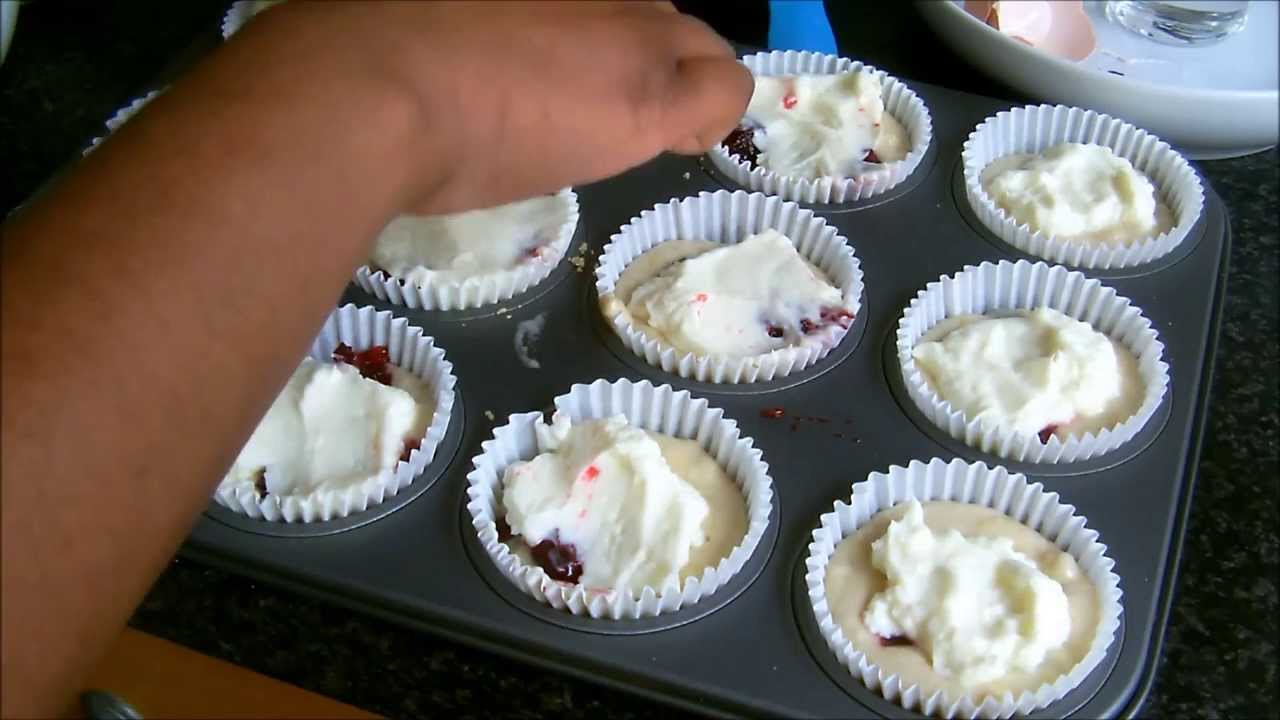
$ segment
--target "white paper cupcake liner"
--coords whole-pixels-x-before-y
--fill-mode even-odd
[[[150,91],[145,95],[134,100],[128,105],[119,109],[104,123],[107,129],[106,135],[95,137],[90,141],[90,145],[83,149],[82,155],[87,155],[91,152],[107,138],[121,127],[143,107],[163,92],[164,89]]]
[[[806,566],[805,583],[818,627],[832,653],[868,688],[908,709],[943,718],[962,717],[1003,718],[1043,708],[1076,687],[1102,661],[1117,632],[1122,606],[1118,576],[1113,571],[1114,561],[1106,555],[1107,548],[1071,505],[1060,503],[1057,493],[1046,492],[1041,483],[1029,484],[1023,475],[1010,473],[1003,467],[988,468],[985,464],[933,458],[928,464],[912,460],[906,468],[892,465],[887,473],[872,472],[865,481],[853,484],[850,502],[836,501],[833,511],[821,515],[819,526],[813,531]],[[991,508],[1033,529],[1074,558],[1098,591],[1100,617],[1094,638],[1085,656],[1070,670],[1055,681],[1015,696],[1010,691],[999,697],[950,696],[944,689],[927,695],[916,685],[904,684],[897,675],[886,673],[852,645],[831,613],[825,590],[827,564],[840,542],[866,524],[876,514],[910,498],[968,503]]]
[[[229,8],[222,21],[221,30],[224,40],[229,38],[254,16],[269,6],[258,0],[236,0]]]
[[[339,343],[344,343],[358,352],[375,345],[387,345],[392,364],[423,379],[434,394],[436,405],[433,416],[418,448],[410,453],[409,459],[362,482],[339,490],[320,490],[308,495],[280,495],[272,493],[260,499],[249,482],[233,486],[220,485],[214,496],[217,502],[233,511],[261,520],[305,523],[343,518],[384,502],[412,483],[432,461],[448,427],[455,398],[456,379],[442,349],[436,346],[433,339],[403,318],[395,318],[391,312],[348,304],[336,309],[330,316],[310,348],[309,355],[318,361],[333,362],[332,353]]]
[[[909,304],[899,322],[896,339],[897,355],[910,398],[927,418],[950,435],[968,445],[1010,460],[1038,463],[1074,462],[1101,455],[1132,439],[1154,415],[1169,387],[1168,365],[1162,360],[1164,348],[1149,320],[1127,299],[1116,294],[1115,290],[1066,267],[1023,261],[967,266],[960,272],[928,284]],[[913,349],[922,336],[945,318],[961,315],[1030,309],[1046,306],[1089,324],[1129,350],[1137,360],[1139,376],[1144,385],[1142,401],[1137,411],[1127,420],[1096,432],[1069,436],[1065,441],[1054,435],[1045,443],[1036,435],[990,426],[966,417],[931,389],[913,357]]]
[[[596,267],[596,288],[601,299],[611,296],[622,272],[635,259],[661,242],[672,240],[705,240],[729,245],[771,228],[790,238],[800,254],[824,272],[831,283],[842,291],[842,306],[856,318],[861,309],[863,278],[860,263],[847,239],[814,212],[777,197],[741,191],[730,192],[722,190],[660,204],[643,212],[613,235],[603,251]],[[742,383],[774,380],[811,366],[828,354],[845,336],[848,330],[832,323],[810,336],[808,342],[753,356],[701,355],[680,350],[641,331],[622,314],[606,318],[628,348],[654,366],[686,378],[715,383]]]
[[[598,380],[590,385],[574,384],[568,393],[554,399],[556,412],[566,414],[575,422],[624,414],[633,425],[655,432],[697,441],[725,470],[742,491],[747,505],[747,528],[744,538],[715,566],[706,569],[701,575],[660,587],[645,587],[638,593],[622,591],[601,592],[551,579],[540,567],[526,564],[498,539],[496,523],[500,509],[503,473],[510,464],[534,458],[541,450],[533,427],[544,417],[538,411],[511,416],[482,446],[482,452],[473,459],[474,469],[468,476],[468,510],[482,546],[500,571],[526,594],[555,608],[594,618],[633,619],[673,612],[707,598],[739,572],[757,548],[768,525],[773,502],[773,490],[766,463],[750,438],[741,436],[737,423],[686,391],[623,379],[612,382]]]
[[[361,288],[381,300],[406,307],[427,310],[453,310],[474,308],[506,300],[544,281],[562,260],[568,250],[578,224],[579,208],[576,192],[566,187],[554,195],[563,205],[563,220],[558,227],[545,229],[546,235],[554,238],[546,244],[547,250],[508,270],[472,276],[460,281],[447,281],[431,276],[421,285],[411,284],[382,270],[375,270],[367,264],[356,269],[354,279]]]
[[[1165,256],[1183,242],[1201,214],[1205,197],[1199,178],[1186,159],[1154,135],[1111,116],[1075,107],[1041,105],[1013,108],[986,119],[971,133],[963,146],[962,159],[967,198],[979,221],[1000,239],[1029,254],[1081,268],[1115,269],[1132,267]],[[1054,237],[1018,222],[996,204],[979,182],[982,171],[993,161],[1012,154],[1034,154],[1066,142],[1102,145],[1129,161],[1154,183],[1159,197],[1168,205],[1176,222],[1169,232],[1123,246]]]
[[[738,159],[719,144],[708,154],[716,168],[743,187],[795,201],[811,203],[845,203],[872,197],[900,184],[918,167],[932,140],[932,123],[928,109],[922,100],[901,81],[869,65],[836,56],[810,52],[789,50],[756,53],[743,58],[743,63],[757,76],[812,74],[836,74],[862,71],[880,79],[885,110],[903,125],[910,140],[910,152],[902,160],[886,163],[884,167],[855,178],[819,178],[814,180],[785,176]]]

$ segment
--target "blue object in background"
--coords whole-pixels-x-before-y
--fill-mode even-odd
[[[834,34],[826,14],[822,0],[769,0],[769,12],[768,45],[770,50],[806,50],[834,55],[838,54]]]

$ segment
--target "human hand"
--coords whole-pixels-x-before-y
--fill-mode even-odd
[[[247,26],[242,35],[275,33],[271,49],[296,78],[378,77],[411,98],[421,141],[405,149],[405,158],[423,170],[411,173],[414,212],[443,212],[504,202],[614,175],[666,151],[695,154],[709,149],[735,127],[754,89],[749,72],[736,60],[730,46],[699,20],[680,14],[667,2],[363,2],[355,3],[286,3],[263,14]],[[365,76],[337,71],[361,68]]]

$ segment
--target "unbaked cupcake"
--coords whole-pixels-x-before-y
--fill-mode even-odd
[[[863,279],[859,264],[846,240],[821,218],[786,201],[757,194],[720,191],[658,205],[622,228],[605,248],[597,267],[597,288],[603,315],[631,351],[664,370],[703,381],[737,383],[776,379],[813,364],[841,342],[860,309]]]
[[[963,146],[962,161],[967,198],[979,221],[997,237],[1024,252],[1055,262],[1086,268],[1111,269],[1133,267],[1167,255],[1185,241],[1202,212],[1204,200],[1200,180],[1185,158],[1152,134],[1105,114],[1063,106],[1040,105],[1015,108],[986,119],[970,135]]]
[[[1153,238],[1172,229],[1172,213],[1157,192],[1152,182],[1128,161],[1105,146],[1076,143],[1062,143],[1037,154],[1011,154],[991,162],[980,175],[981,186],[998,207],[1015,220],[1036,232],[1070,241],[1123,246]]]
[[[482,545],[497,567],[524,592],[552,606],[596,618],[638,618],[672,612],[711,595],[741,569],[760,543],[772,508],[772,485],[759,452],[720,411],[668,386],[604,380],[576,386],[555,401],[557,409],[549,425],[540,412],[514,415],[485,442],[468,479],[468,508]]]
[[[554,195],[540,196],[492,208],[438,216],[403,215],[392,220],[377,237],[369,264],[356,270],[356,283],[380,299],[415,308],[446,310],[472,308],[505,300],[543,281],[564,257],[578,223],[577,195],[567,188]]]
[[[841,293],[819,269],[799,255],[792,242],[776,230],[768,229],[727,247],[705,240],[672,241],[658,245],[630,263],[620,277],[615,292],[602,300],[605,317],[632,325],[644,333],[683,352],[705,355],[753,356],[805,343],[834,326],[847,330],[853,313],[845,307]]]
[[[1064,439],[1113,427],[1135,415],[1143,399],[1143,384],[1133,352],[1091,326],[1056,310],[1042,306],[1032,310],[1018,310],[1012,315],[961,315],[947,318],[924,335],[913,348],[912,356],[931,390],[954,408],[985,425],[1035,435],[1044,443],[1052,436]]]
[[[535,426],[541,452],[532,459],[508,465],[503,474],[502,515],[496,523],[509,548],[529,564],[535,564],[554,580],[582,585],[588,592],[616,590],[635,593],[696,577],[723,561],[746,534],[746,502],[741,492],[721,466],[694,441],[643,430],[630,424],[624,415],[573,423],[565,414],[556,414],[550,426],[539,421]]]
[[[746,56],[743,61],[755,76],[755,90],[742,122],[710,156],[716,167],[743,186],[793,200],[820,203],[847,202],[873,196],[900,183],[916,168],[931,142],[931,120],[922,101],[899,81],[876,69],[842,58],[805,52],[777,51]]]
[[[980,450],[1014,460],[1029,462],[1073,462],[1101,455],[1131,440],[1148,422],[1163,400],[1169,381],[1162,346],[1149,320],[1115,291],[1066,268],[1039,263],[1004,261],[973,266],[926,286],[908,306],[899,323],[896,342],[897,357],[908,394],[927,419],[954,438]]]
[[[347,305],[336,311],[255,430],[215,492],[215,499],[230,509],[259,519],[304,522],[340,518],[383,502],[413,481],[432,460],[449,421],[454,397],[451,367],[429,336],[388,313]]]
[[[1096,533],[1053,493],[997,467],[936,459],[870,475],[867,481],[855,484],[849,504],[838,502],[813,533],[805,580],[817,622],[828,647],[865,685],[907,708],[945,717],[1003,717],[1044,707],[1076,687],[1101,661],[1114,638],[1121,610],[1119,583]]]

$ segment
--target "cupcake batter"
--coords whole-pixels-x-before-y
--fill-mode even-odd
[[[855,177],[880,169],[880,163],[900,161],[908,154],[910,143],[903,126],[884,107],[881,82],[875,75],[863,72],[849,72],[840,74],[756,77],[754,93],[745,115],[746,125],[757,128],[751,138],[760,151],[756,163],[778,174],[809,179],[824,177]]]
[[[657,434],[630,425],[624,416],[572,424],[564,415],[557,415],[550,426],[538,425],[539,445],[546,449],[531,461],[512,464],[504,474],[503,503],[506,521],[514,535],[507,543],[527,563],[542,566],[553,579],[579,583],[591,589],[624,589],[633,592],[698,575],[722,561],[746,534],[746,504],[742,493],[717,462],[694,441]]]
[[[568,216],[569,210],[563,196],[553,195],[533,198],[492,208],[438,216],[403,215],[390,222],[377,239],[371,258],[372,265],[415,285],[422,286],[428,281],[461,282],[469,278],[509,270],[521,263],[539,260],[548,253],[547,246]]]
[[[904,502],[873,517],[869,523],[839,543],[828,564],[825,588],[832,615],[848,639],[885,673],[899,675],[904,685],[917,684],[926,695],[943,688],[953,697],[968,694],[977,697],[1030,691],[1065,674],[1088,653],[1101,614],[1098,592],[1071,556],[1032,529],[992,509],[965,503],[939,502]],[[999,565],[984,567],[996,574],[980,578],[946,575],[984,568],[981,557],[975,565],[968,548],[952,548],[951,565],[942,562],[929,575],[915,577],[918,621],[917,637],[885,638],[872,631],[869,622],[883,629],[890,581],[878,566],[887,564],[885,556],[897,554],[893,568],[898,573],[929,560],[947,557],[938,545],[951,530],[976,543],[998,546]],[[883,545],[880,553],[873,552],[873,544],[885,537],[891,521],[904,521],[899,526],[911,540]],[[940,657],[945,654],[958,672],[940,670]],[[1010,647],[1022,650],[1021,660],[1040,660],[1022,667]],[[968,607],[978,594],[984,596],[983,608]],[[926,527],[910,522],[913,505],[922,512],[914,518]],[[913,610],[898,605],[900,617]],[[973,627],[979,616],[987,626]],[[930,655],[929,645],[938,648],[938,655]]]
[[[1026,224],[1036,231],[1061,238],[1121,246],[1161,234],[1173,228],[1172,212],[1161,200],[1153,183],[1126,159],[1116,155],[1106,146],[1066,143],[1047,148],[1042,154],[1015,154],[995,160],[981,173],[981,185],[998,206],[1020,223]]]
[[[1144,387],[1132,352],[1086,323],[1044,307],[1007,317],[967,315],[948,318],[927,332],[913,350],[913,357],[931,389],[971,420],[977,418],[984,424],[1039,435],[1044,443],[1051,434],[1063,439],[1112,427],[1132,416],[1141,405]]]
[[[434,413],[434,401],[426,384],[412,373],[389,364],[390,385],[363,376],[356,367],[342,363],[321,363],[307,357],[301,363],[248,440],[222,482],[222,488],[245,489],[279,495],[305,496],[321,490],[334,491],[358,484],[396,466],[408,443],[422,438]]]
[[[752,356],[808,342],[817,342],[821,330],[835,324],[845,328],[853,318],[839,289],[833,286],[821,271],[801,256],[787,237],[774,230],[767,230],[730,246],[704,241],[665,241],[631,262],[621,275],[613,292],[601,298],[603,312],[611,319],[620,316],[646,334],[680,350],[703,355]]]

